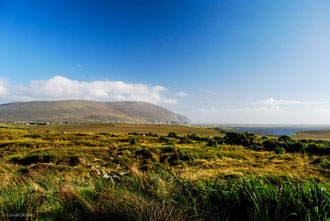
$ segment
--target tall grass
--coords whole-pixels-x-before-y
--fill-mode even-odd
[[[25,218],[27,220],[31,219],[36,219],[39,215],[39,211],[42,205],[46,199],[45,193],[44,195],[43,192],[36,190],[31,182],[25,183],[18,181],[19,182],[14,182],[10,185],[6,186],[2,186],[0,189],[0,217],[4,220],[12,220]]]
[[[162,220],[166,221],[177,220],[290,220],[328,220],[330,208],[329,183],[310,178],[320,176],[320,180],[328,180],[327,157],[286,154],[280,155],[268,151],[254,150],[240,146],[222,144],[218,147],[206,147],[207,142],[203,139],[198,141],[196,137],[191,145],[170,137],[171,144],[157,137],[138,136],[139,144],[129,145],[130,135],[110,137],[106,134],[88,133],[84,134],[6,130],[2,129],[0,135],[0,220],[142,220]],[[287,174],[292,178],[275,176],[277,174]],[[15,214],[24,215],[16,218]],[[262,174],[270,174],[267,178]]]
[[[27,178],[23,178],[0,188],[0,213],[3,220],[10,220],[6,214],[21,213],[33,214],[33,220],[42,220],[48,218],[55,220],[99,220],[103,219],[114,220],[214,220],[323,220],[329,219],[330,203],[329,185],[315,180],[296,181],[288,179],[269,179],[252,175],[239,178],[226,179],[222,177],[209,179],[192,180],[180,177],[175,173],[168,171],[162,171],[132,174],[119,180],[105,179],[99,177],[75,174],[70,174],[70,179],[64,174],[41,174],[36,171]]]

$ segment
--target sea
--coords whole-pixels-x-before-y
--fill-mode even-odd
[[[298,125],[300,126],[294,125],[241,125],[221,124],[199,124],[205,126],[207,125],[212,126],[216,126],[228,128],[232,128],[230,129],[225,129],[228,131],[248,132],[253,133],[259,135],[270,135],[279,136],[286,135],[291,136],[296,135],[296,132],[307,131],[315,131],[326,130],[330,130],[330,125]]]

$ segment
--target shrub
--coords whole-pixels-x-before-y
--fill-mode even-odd
[[[164,136],[160,136],[159,139],[161,141],[163,141],[168,142],[169,140],[169,138]]]
[[[293,138],[287,135],[282,135],[284,136],[280,136],[278,139],[278,141],[288,142],[292,142],[295,140]]]
[[[212,139],[216,140],[218,144],[222,144],[224,139],[225,138],[219,137],[215,137]]]
[[[236,145],[248,146],[254,143],[255,135],[251,133],[233,132],[227,132],[225,137],[224,140],[227,144]]]
[[[169,138],[178,138],[177,134],[173,132],[170,132],[168,135]]]
[[[133,145],[137,145],[138,144],[138,140],[134,137],[132,139],[131,137],[130,144]]]
[[[285,154],[285,149],[282,147],[276,146],[275,151],[275,153],[280,154]]]
[[[180,140],[180,144],[192,144],[192,140],[187,136],[183,136],[185,137],[181,137]]]
[[[165,153],[171,153],[175,152],[175,148],[172,146],[167,146],[163,148],[162,152]]]
[[[210,139],[206,146],[213,147],[217,147],[215,148],[219,147],[217,141],[214,139]]]

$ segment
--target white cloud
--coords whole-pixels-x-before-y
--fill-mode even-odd
[[[268,98],[270,99],[262,100],[250,103],[250,105],[246,107],[235,108],[226,110],[227,112],[238,113],[269,113],[288,113],[294,111],[298,111],[296,106],[294,105],[320,105],[327,104],[327,102],[309,102],[305,101],[291,100],[280,99]],[[294,106],[289,109],[290,108],[286,105],[292,105]],[[283,108],[283,106],[285,107],[287,108]],[[320,110],[321,112],[321,109],[317,109]]]
[[[198,112],[202,114],[214,114],[219,112],[216,108],[212,107],[208,108],[201,108]]]
[[[0,96],[3,96],[7,94],[8,92],[8,81],[5,79],[0,79]]]
[[[231,112],[240,113],[240,112],[247,113],[254,113],[252,112],[261,113],[278,112],[285,112],[284,110],[279,107],[281,106],[275,105],[274,106],[266,107],[245,107],[241,108],[227,109],[227,112]]]
[[[311,102],[303,101],[293,100],[289,100],[279,99],[269,98],[269,99],[253,102],[253,104],[270,105],[298,105],[302,104],[309,105],[313,105],[326,104],[329,102]]]
[[[315,112],[320,113],[330,113],[330,108],[318,108],[314,109]]]
[[[175,94],[182,97],[190,95],[189,94],[185,92],[179,92],[177,93]]]
[[[177,103],[177,100],[168,98],[162,95],[162,93],[168,90],[162,86],[154,86],[143,84],[131,84],[120,81],[108,81],[110,80],[89,82],[72,80],[61,76],[56,76],[47,80],[32,80],[28,86],[11,86],[12,90],[8,92],[8,85],[2,89],[2,85],[0,80],[0,98],[13,101],[21,100],[19,101],[38,100],[57,100],[80,99],[87,100],[110,101],[126,101],[130,100],[139,101],[144,101],[154,103]],[[6,97],[2,96],[6,91]]]

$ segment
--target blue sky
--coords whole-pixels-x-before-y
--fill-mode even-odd
[[[86,99],[105,101],[132,100],[142,100],[152,102],[188,116],[195,122],[232,123],[289,123],[330,124],[330,25],[330,3],[326,1],[238,1],[149,0],[95,1],[62,0],[32,1],[0,0],[0,102],[39,100]]]

